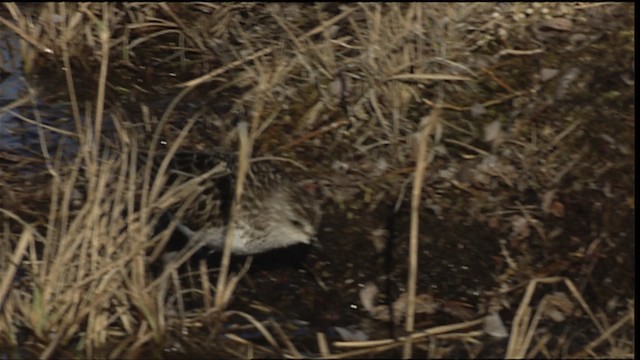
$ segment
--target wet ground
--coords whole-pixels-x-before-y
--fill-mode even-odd
[[[559,70],[553,81],[537,83],[537,91],[474,115],[449,109],[447,121],[464,123],[470,117],[483,124],[501,119],[509,140],[502,143],[482,140],[481,129],[472,134],[462,134],[450,127],[446,128],[451,140],[444,155],[440,154],[428,168],[420,217],[418,294],[429,309],[416,314],[416,329],[423,329],[480,318],[499,302],[498,312],[508,328],[529,280],[559,275],[571,279],[590,306],[611,319],[621,315],[635,296],[635,141],[634,88],[624,78],[635,75],[623,32],[613,32],[581,50],[548,53],[544,56],[509,59],[497,73],[511,80],[510,86],[529,89],[543,70]],[[349,184],[359,170],[336,170],[331,160],[319,157],[305,161],[330,170],[317,176],[333,182],[332,193],[343,197],[327,199],[320,235],[322,249],[300,247],[285,249],[254,257],[250,272],[240,281],[229,309],[242,311],[260,320],[277,322],[304,357],[318,354],[317,332],[325,333],[328,341],[386,339],[403,335],[403,323],[384,320],[362,301],[366,289],[377,288],[379,293],[369,301],[399,317],[392,304],[406,292],[410,183],[398,209],[394,210],[401,187],[412,171],[396,173],[397,185],[384,190],[379,202],[370,201],[378,189],[360,189]],[[165,345],[153,349],[154,357],[181,358],[187,354],[228,356],[222,336],[206,326],[168,334]],[[41,143],[33,126],[17,120],[13,114],[0,113],[0,152],[23,156],[37,154]],[[599,334],[582,315],[573,314],[563,321],[548,324],[544,330],[556,337],[570,338],[569,355]],[[468,356],[468,345],[478,357],[503,357],[507,339],[497,339],[484,335],[473,346],[454,341],[443,343],[450,347],[446,356]],[[225,320],[223,331],[265,347],[264,356],[280,357],[259,332],[240,317]],[[16,100],[22,83],[13,76],[2,82],[3,101]],[[43,123],[68,131],[74,131],[68,117],[44,112]],[[136,102],[113,91],[132,119],[141,112]],[[48,132],[52,153],[61,146],[73,153],[73,147]],[[203,105],[195,100],[177,110],[184,115]],[[198,123],[193,132],[221,131],[207,123]],[[203,300],[199,296],[187,297],[189,307],[200,308]],[[190,278],[185,269],[183,283],[199,288],[197,276]],[[206,147],[206,137],[193,139],[193,148]],[[550,285],[543,293],[567,291],[561,285]],[[222,103],[209,106],[219,114],[231,106]],[[141,102],[157,99],[162,94],[140,95]],[[238,269],[246,258],[234,258],[234,269]],[[480,84],[479,93],[496,91]],[[215,256],[208,259],[210,268],[217,265]],[[2,167],[0,175],[17,171]],[[400,356],[397,350],[382,355]],[[372,183],[388,175],[383,172]],[[114,82],[131,80],[124,76]],[[154,100],[165,105],[170,100]]]

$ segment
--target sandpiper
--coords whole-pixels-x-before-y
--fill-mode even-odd
[[[251,164],[244,186],[244,190],[235,220],[231,253],[239,255],[251,255],[297,244],[310,244],[315,241],[321,217],[319,202],[310,190],[302,184],[294,181],[273,162],[267,161],[260,161]],[[202,245],[212,250],[222,250],[229,220],[229,213],[236,183],[236,157],[225,153],[180,152],[175,154],[169,166],[168,175],[175,180],[175,176],[196,176],[204,173],[222,162],[226,164],[224,174],[205,182],[195,200],[182,215],[176,229],[177,235],[187,239],[190,246]]]

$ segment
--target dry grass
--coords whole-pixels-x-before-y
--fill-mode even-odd
[[[36,105],[48,90],[44,85],[0,109],[4,114],[30,103],[36,118],[24,120],[37,125],[40,157],[0,154],[13,168],[41,168],[40,177],[0,168],[2,240],[0,247],[0,346],[28,346],[41,358],[56,357],[56,352],[74,347],[80,356],[135,357],[156,344],[164,345],[204,328],[226,336],[217,349],[226,356],[249,357],[271,356],[340,358],[372,356],[404,347],[404,358],[423,350],[432,357],[449,356],[443,342],[464,344],[468,357],[478,356],[474,346],[481,344],[483,318],[445,326],[415,328],[418,268],[418,254],[420,204],[435,202],[425,195],[425,183],[443,181],[469,198],[469,214],[492,201],[474,201],[479,191],[464,181],[435,175],[458,165],[431,164],[446,151],[467,159],[486,159],[502,145],[506,155],[486,172],[519,192],[530,185],[542,194],[560,186],[567,174],[580,173],[587,150],[575,150],[587,120],[561,120],[538,127],[519,121],[521,108],[514,105],[512,129],[488,140],[492,151],[471,144],[492,121],[511,122],[503,113],[507,104],[521,99],[527,112],[543,112],[523,100],[534,96],[543,84],[519,84],[521,70],[500,71],[519,59],[542,53],[526,36],[541,18],[520,16],[530,9],[526,4],[317,4],[308,8],[295,4],[52,3],[28,6],[9,3],[0,12],[0,24],[20,39],[19,56],[26,76],[42,76],[64,66],[64,99],[69,102],[74,131],[54,127],[42,119]],[[333,184],[325,192],[336,207],[358,212],[393,199],[404,203],[406,186],[413,180],[405,324],[406,334],[393,339],[328,343],[325,334],[317,333],[317,352],[312,354],[290,337],[286,328],[273,320],[261,321],[249,313],[228,309],[238,283],[248,268],[230,274],[230,227],[216,285],[210,283],[211,270],[202,262],[197,270],[200,285],[185,289],[177,269],[198,249],[186,249],[158,274],[150,274],[149,264],[161,256],[175,222],[165,231],[153,236],[157,210],[181,203],[180,215],[198,195],[199,184],[222,169],[216,168],[186,182],[166,186],[168,161],[179,148],[210,149],[212,143],[240,150],[236,201],[242,198],[243,180],[253,153],[272,154],[307,166],[317,177]],[[594,313],[573,282],[563,277],[530,281],[513,324],[506,357],[532,357],[630,355],[626,336],[614,337],[622,329],[635,329],[631,310],[611,325]],[[532,320],[530,305],[536,284],[562,280],[594,326],[596,336],[578,351],[562,354],[563,343],[548,348],[549,337],[535,335],[549,299],[540,301]],[[516,296],[535,274],[522,275],[526,256],[512,258],[517,246],[504,240],[502,256],[509,267],[497,281],[501,296]],[[518,204],[512,208],[489,208],[497,214],[518,215],[546,241],[553,239],[539,221],[542,211]],[[551,15],[579,18],[589,11],[613,11],[623,5],[601,4],[549,5]],[[73,159],[51,149],[50,130],[63,136],[72,134],[79,146]],[[140,119],[122,116],[111,108],[113,98],[143,102]],[[224,323],[246,323],[262,335],[262,344],[221,330]],[[156,178],[151,177],[151,164],[139,164],[139,153],[167,153]],[[161,110],[152,106],[157,87],[174,96]],[[205,306],[189,308],[187,294],[195,294]],[[208,340],[193,340],[193,348],[210,349]],[[494,112],[490,116],[468,121],[476,111]],[[337,170],[345,163],[348,171],[332,176],[327,169]],[[183,115],[193,101],[201,110]],[[112,121],[116,136],[104,136]],[[89,77],[92,87],[86,88],[79,80]],[[350,190],[360,191],[356,202]],[[172,72],[177,76],[154,79]],[[518,279],[519,286],[504,285]]]

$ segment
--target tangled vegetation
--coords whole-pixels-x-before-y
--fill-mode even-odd
[[[634,357],[635,217],[634,5],[621,3],[430,3],[301,4],[283,3],[6,3],[0,11],[2,101],[0,106],[0,355],[15,357],[255,357],[332,358],[389,356],[470,357]],[[242,149],[241,161],[260,158],[283,160],[296,176],[314,178],[324,198],[323,253],[309,253],[302,264],[266,269],[283,258],[229,259],[189,264],[190,253],[184,253],[158,272],[151,270],[171,232],[154,233],[154,211],[176,203],[188,206],[198,190],[198,179],[169,187],[138,163],[140,152],[210,151],[215,148]]]

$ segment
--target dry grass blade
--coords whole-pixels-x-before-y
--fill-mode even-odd
[[[32,93],[28,93],[17,99],[12,101],[8,104],[4,106],[0,107],[0,114],[2,114],[9,111],[10,110],[21,106],[32,102],[33,100],[33,95]],[[31,123],[36,123],[32,120],[29,119],[28,120],[33,122]],[[13,115],[16,116],[20,114],[18,114]]]
[[[232,297],[233,293],[242,277],[247,273],[251,265],[253,257],[248,257],[240,271],[236,274],[230,277],[227,282],[225,286],[226,286],[223,292],[217,291],[222,294],[221,296],[221,300],[223,304],[228,304]]]
[[[564,278],[564,282],[567,287],[576,300],[578,301],[583,309],[589,316],[589,317],[600,332],[604,333],[605,330],[603,325],[602,325],[578,290],[573,282],[569,279]]]
[[[624,326],[625,324],[629,323],[633,324],[635,316],[633,310],[629,310],[625,316],[624,316],[613,325],[607,329],[597,338],[592,341],[586,346],[578,352],[570,356],[570,358],[583,358],[588,356],[592,351],[594,349],[605,341],[613,341],[612,337],[614,333]]]
[[[396,339],[381,339],[379,340],[356,341],[342,342],[334,342],[333,345],[337,348],[372,348],[377,347],[382,345],[386,345],[398,342]]]
[[[9,110],[5,111],[10,114],[16,118],[21,120],[29,124],[35,125],[39,128],[44,129],[63,135],[73,137],[78,137],[77,133],[57,128],[53,126],[45,124],[38,120],[31,119],[22,115],[22,114]],[[27,100],[31,99],[31,96],[25,97]],[[0,114],[4,112],[0,110]]]
[[[354,341],[347,342],[337,341],[332,344],[337,348],[351,348],[372,347],[389,344],[394,342],[400,344],[404,343],[408,337],[409,337],[413,340],[420,340],[426,338],[464,329],[472,328],[479,325],[483,325],[484,319],[478,319],[470,321],[448,325],[438,326],[432,328],[421,330],[410,335],[410,336],[403,336],[396,339],[387,339],[363,341],[353,342]]]
[[[105,95],[109,61],[111,30],[110,20],[113,4],[103,3],[102,6],[102,21],[96,24],[99,31],[99,35],[102,46],[101,52],[102,56],[98,81],[96,107],[94,134],[93,142],[94,146],[93,151],[97,155],[100,148],[101,133],[103,126],[103,119],[105,103]]]
[[[414,327],[415,305],[418,263],[418,237],[419,215],[420,202],[425,169],[428,164],[428,155],[429,151],[428,142],[429,137],[435,129],[441,113],[441,107],[436,107],[429,116],[422,119],[419,130],[416,167],[414,177],[412,196],[411,209],[409,260],[409,273],[407,283],[407,288],[408,300],[406,314],[405,330],[409,333],[413,333]],[[402,355],[406,358],[412,358],[411,339],[409,336]]]
[[[225,314],[226,317],[229,317],[235,315],[241,316],[251,323],[263,336],[269,343],[274,349],[280,349],[277,342],[271,333],[267,330],[265,326],[252,316],[246,313],[238,311],[227,311]]]
[[[425,340],[431,337],[450,336],[449,332],[475,327],[483,323],[483,319],[470,321],[461,323],[435,327],[417,332],[415,332],[409,336],[405,336],[394,339],[387,339],[366,341],[354,342],[334,342],[333,345],[337,348],[344,348],[349,349],[354,348],[358,349],[338,354],[333,354],[328,358],[338,359],[360,357],[368,355],[370,356],[374,354],[405,346],[410,341],[414,343]],[[477,331],[470,331],[472,332],[461,334],[453,334],[457,338],[467,338],[480,336],[481,332]]]
[[[226,337],[231,340],[241,344],[245,346],[246,348],[246,354],[241,354],[235,351],[232,351],[236,356],[241,357],[244,355],[245,358],[250,359],[254,358],[255,357],[254,352],[254,344],[249,341],[242,338],[232,333],[228,334],[226,334]]]
[[[521,301],[513,321],[511,333],[506,354],[507,358],[525,358],[530,347],[533,337],[536,332],[538,324],[546,307],[546,297],[542,299],[533,318],[531,318],[531,308],[529,305],[532,300],[537,284],[547,284],[561,282],[565,283],[570,292],[579,303],[602,334],[598,339],[598,342],[609,338],[608,336],[604,336],[605,330],[591,310],[571,280],[561,277],[550,277],[544,278],[533,279],[528,285],[524,295]]]
[[[271,53],[278,48],[276,47],[269,47],[256,52],[250,55],[234,61],[222,67],[202,76],[178,85],[180,87],[194,87],[206,82],[213,80],[216,77],[226,72],[243,64],[254,60]],[[301,41],[321,32],[328,27],[346,17],[356,9],[352,8],[345,11],[304,34],[299,40]]]
[[[164,157],[157,171],[160,176],[156,176],[149,190],[149,180],[153,178],[152,175],[153,161],[148,161],[144,170],[144,174],[143,195],[141,200],[144,207],[150,206],[158,199],[160,192],[163,189],[167,179],[166,178],[167,169],[172,158],[175,153],[184,140],[188,133],[195,123],[198,117],[196,114],[187,121],[187,123],[178,135],[176,140]],[[148,152],[149,159],[154,159],[156,147],[159,141],[159,131],[161,130],[163,123],[168,117],[168,115],[161,120],[154,134],[153,139]],[[176,97],[175,101],[185,95],[187,91],[184,91]],[[171,105],[165,112],[167,115],[170,111]]]
[[[472,78],[464,76],[444,74],[400,74],[389,77],[385,81],[390,81],[394,80],[405,81],[426,82],[428,83],[435,80],[460,81],[471,81]]]
[[[324,333],[318,332],[316,334],[318,345],[319,352],[320,354],[323,358],[327,358],[331,356],[331,354],[327,341],[326,337]]]
[[[17,345],[43,358],[52,358],[71,348],[81,357],[191,356],[195,353],[222,357],[309,356],[308,334],[316,334],[318,357],[335,358],[388,355],[446,357],[466,351],[469,357],[502,355],[481,332],[496,336],[482,320],[424,330],[419,278],[426,274],[443,299],[452,290],[484,295],[431,304],[438,311],[465,319],[473,317],[472,306],[492,314],[518,302],[506,357],[631,357],[634,345],[633,279],[633,233],[627,227],[633,217],[634,121],[634,33],[632,4],[423,3],[301,4],[217,3],[7,3],[0,7],[0,96],[0,136],[9,140],[0,144],[0,342]],[[324,214],[318,234],[333,264],[311,252],[313,283],[294,270],[267,270],[247,280],[246,271],[263,263],[250,258],[237,274],[230,265],[235,219],[258,230],[263,223],[241,217],[251,195],[264,189],[260,175],[247,182],[253,162],[276,161],[277,175],[297,180],[321,202]],[[321,329],[326,316],[371,317],[371,312],[349,312],[346,298],[322,299],[323,290],[345,289],[353,284],[344,280],[369,276],[371,245],[359,230],[383,244],[380,220],[393,205],[401,228],[388,225],[389,257],[407,251],[401,262],[384,260],[387,281],[407,275],[400,308],[391,314],[405,316],[404,337],[390,338],[376,326],[355,330],[373,340],[328,342]],[[221,269],[212,269],[202,260],[194,273],[190,259],[203,246],[183,238],[175,229],[198,224],[199,217],[220,204],[225,232]],[[175,170],[178,151],[212,152],[214,147],[240,152],[236,175],[223,163],[195,174]],[[575,265],[571,280],[557,277],[530,279],[531,273],[554,276]],[[423,225],[441,230],[425,238],[418,235]],[[319,316],[306,314],[308,308],[324,310],[324,305],[334,307]],[[464,287],[439,286],[450,277]],[[271,291],[282,288],[301,290],[294,295]],[[523,218],[518,233],[509,217]],[[224,311],[232,305],[248,310],[244,313]],[[259,320],[287,308],[276,320]],[[495,267],[505,270],[498,278],[490,274]],[[602,303],[582,295],[597,293]],[[377,281],[384,269],[373,268]]]
[[[530,317],[530,307],[528,306],[533,296],[538,279],[535,279],[530,282],[521,301],[513,321],[509,342],[507,347],[506,356],[508,358],[523,358],[526,354],[527,348],[525,344],[527,337],[527,329]],[[554,278],[552,279],[545,279],[548,281],[552,280],[555,282],[561,281],[561,278]]]
[[[37,48],[41,51],[48,53],[53,54],[53,50],[44,45],[34,37],[29,34],[22,28],[5,19],[0,16],[0,22],[22,38]],[[5,5],[12,15],[16,21],[23,26],[26,26],[26,21],[14,3],[5,3]]]
[[[224,246],[220,272],[218,276],[217,289],[215,304],[216,308],[221,309],[226,305],[225,299],[228,299],[226,288],[228,272],[230,261],[233,238],[234,224],[237,217],[240,202],[244,186],[244,182],[249,169],[251,146],[246,122],[241,122],[238,126],[240,141],[240,146],[238,158],[238,166],[234,199],[231,207],[229,219],[224,242]]]
[[[228,71],[245,63],[253,60],[273,52],[274,48],[267,48],[259,51],[245,58],[239,59],[233,62],[211,72],[198,78],[185,82],[176,86],[183,87],[192,88],[212,80],[218,76]]]
[[[273,319],[270,320],[271,325],[275,330],[275,331],[285,345],[287,349],[293,358],[300,359],[304,358],[301,353],[300,353],[292,342],[290,338],[286,335],[281,326]]]
[[[377,354],[383,352],[391,350],[399,347],[405,345],[402,343],[393,342],[388,344],[380,345],[369,348],[350,351],[338,354],[333,354],[326,358],[333,359],[345,359],[352,358],[369,357]]]
[[[206,261],[200,260],[198,266],[198,271],[200,276],[200,280],[202,284],[204,311],[206,313],[210,311],[212,307],[211,290],[211,284],[209,278],[209,273]]]
[[[13,282],[16,271],[28,247],[34,239],[32,227],[26,227],[23,231],[14,252],[9,261],[8,268],[5,269],[0,284],[0,308],[2,308],[8,294],[10,285]]]

